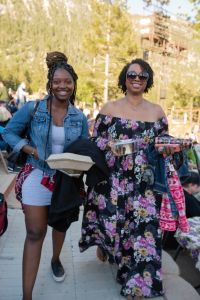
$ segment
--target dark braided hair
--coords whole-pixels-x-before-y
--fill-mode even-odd
[[[46,59],[46,63],[48,68],[48,76],[47,74],[48,81],[46,85],[46,88],[49,95],[50,107],[50,117],[49,121],[47,134],[45,146],[45,157],[43,163],[43,169],[45,164],[45,160],[47,156],[47,148],[49,137],[50,130],[52,118],[52,100],[53,96],[52,91],[52,83],[55,71],[59,69],[65,69],[72,77],[74,81],[74,90],[69,100],[72,105],[74,105],[76,95],[77,85],[77,81],[78,77],[74,70],[72,66],[67,63],[68,59],[64,53],[58,52],[57,51],[53,52],[47,53]],[[44,170],[43,173],[44,175]]]
[[[46,63],[48,68],[48,76],[47,74],[48,81],[46,87],[47,91],[50,96],[52,96],[52,83],[55,71],[58,69],[65,69],[72,77],[74,81],[74,89],[73,93],[69,99],[72,105],[73,104],[74,105],[76,95],[77,85],[77,81],[78,77],[74,70],[72,66],[67,63],[68,61],[68,59],[65,54],[60,52],[55,51],[53,52],[47,53],[46,59]]]
[[[144,93],[147,93],[149,89],[151,89],[153,85],[154,81],[153,80],[153,76],[154,74],[152,69],[150,65],[145,61],[142,59],[139,58],[132,60],[130,63],[126,64],[122,70],[119,75],[118,82],[118,86],[122,91],[125,94],[127,90],[126,85],[126,75],[129,68],[132,64],[136,64],[140,65],[141,68],[149,74],[149,76],[146,87],[144,91]]]

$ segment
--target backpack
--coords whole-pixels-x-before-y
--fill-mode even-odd
[[[1,192],[0,194],[0,236],[2,236],[7,229],[8,224],[7,211],[7,204],[4,198],[4,196]]]

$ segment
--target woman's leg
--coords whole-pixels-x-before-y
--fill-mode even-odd
[[[52,231],[53,250],[53,252],[52,261],[56,261],[60,259],[59,258],[62,248],[65,238],[66,234],[66,232],[60,232],[54,229]]]
[[[62,248],[65,239],[66,233],[64,232],[60,232],[54,229],[52,231],[53,250],[53,254],[51,262],[52,274],[55,281],[60,282],[64,280],[65,278],[65,271],[60,261],[60,258],[59,258]]]
[[[32,300],[32,293],[38,271],[41,254],[42,245],[46,234],[47,228],[47,216],[48,210],[47,206],[38,206],[24,205],[25,220],[26,228],[26,237],[24,246],[23,261],[23,300]]]

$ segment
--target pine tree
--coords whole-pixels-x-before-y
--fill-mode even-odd
[[[191,4],[192,2],[194,6],[194,11],[196,12],[194,28],[200,33],[200,0],[190,0]]]
[[[108,81],[109,99],[116,98],[119,93],[117,86],[117,77],[122,67],[136,55],[137,51],[136,40],[131,17],[126,10],[121,7],[119,1],[114,2],[112,5],[103,1],[97,1],[93,0],[91,3],[91,25],[85,37],[85,45],[90,55],[90,65],[93,66],[90,72],[88,84],[93,87],[94,93],[101,102],[103,99],[103,91],[105,92],[106,87],[105,85],[107,79]]]

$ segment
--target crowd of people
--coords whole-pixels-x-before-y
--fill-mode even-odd
[[[46,61],[48,69],[47,80],[47,95],[38,103],[34,101],[26,102],[25,86],[21,85],[17,94],[22,98],[16,103],[18,111],[11,116],[2,133],[3,141],[15,151],[22,151],[27,154],[27,161],[17,177],[15,190],[17,199],[21,201],[25,217],[26,234],[23,257],[23,300],[32,300],[32,294],[39,266],[42,248],[47,229],[49,214],[53,200],[66,201],[63,196],[67,194],[68,217],[68,221],[63,230],[53,226],[52,234],[53,246],[53,255],[51,261],[51,266],[53,277],[56,281],[63,281],[65,277],[65,271],[60,259],[60,255],[67,231],[72,222],[78,219],[80,205],[84,203],[84,211],[79,245],[81,253],[90,247],[97,246],[96,256],[103,262],[107,261],[118,266],[117,281],[121,286],[121,294],[128,300],[139,300],[145,297],[156,297],[164,294],[162,279],[162,233],[163,225],[169,225],[166,219],[161,222],[160,211],[164,214],[161,195],[165,194],[165,202],[176,204],[172,181],[176,183],[176,187],[185,194],[185,199],[181,197],[182,205],[186,199],[186,211],[178,212],[187,229],[187,217],[200,215],[200,203],[193,195],[199,189],[199,173],[188,171],[178,179],[177,171],[174,165],[173,159],[175,152],[173,145],[165,145],[159,152],[155,150],[155,138],[161,136],[168,137],[168,123],[163,109],[158,105],[146,100],[143,95],[152,88],[154,81],[154,74],[150,65],[142,59],[135,59],[124,66],[119,75],[118,85],[124,96],[118,100],[107,103],[100,111],[95,106],[95,119],[92,136],[89,141],[88,121],[91,117],[89,109],[84,111],[76,107],[76,93],[78,76],[65,55],[59,52],[52,52],[47,54]],[[78,199],[79,191],[83,188],[82,179],[78,181],[70,179],[64,175],[52,169],[47,165],[46,160],[51,153],[57,154],[70,151],[92,152],[93,157],[98,157],[102,162],[100,166],[96,162],[96,170],[87,180],[89,184],[83,203],[81,197],[76,201],[71,201],[75,194]],[[131,140],[132,144],[131,152],[125,155],[115,142],[120,141],[125,144]],[[21,134],[29,123],[27,138],[22,138]],[[182,161],[184,152],[180,149],[177,157],[178,161]]]
[[[19,85],[16,92],[15,92],[10,88],[7,90],[6,86],[4,85],[3,81],[0,81],[0,103],[3,104],[7,104],[8,109],[13,113],[18,109],[16,108],[20,108],[26,103],[28,94],[26,91],[26,86],[25,82],[23,82],[20,84]],[[15,108],[14,107],[12,111],[12,106],[16,107]]]

